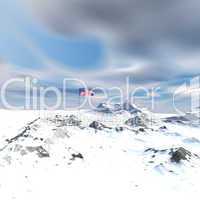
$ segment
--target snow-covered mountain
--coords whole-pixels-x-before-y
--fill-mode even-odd
[[[199,132],[200,128],[197,124],[193,125],[194,118],[187,118],[187,122],[180,116],[163,117],[163,115],[150,113],[145,113],[140,109],[136,112],[132,112],[137,108],[132,106],[127,109],[130,113],[126,115],[123,112],[105,113],[88,110],[66,111],[10,111],[0,110],[0,128],[1,132],[0,145],[0,197],[5,200],[16,199],[79,199],[132,199],[136,198],[143,199],[167,199],[176,197],[185,199],[194,194],[193,199],[198,199],[200,192],[198,186],[200,175],[200,136]],[[118,110],[124,110],[125,105]]]
[[[135,105],[134,105],[127,101],[122,104],[116,103],[117,104],[106,103],[108,102],[101,103],[97,106],[96,111],[107,113],[117,113],[125,111],[131,113],[129,114],[133,114],[140,113],[142,111]]]

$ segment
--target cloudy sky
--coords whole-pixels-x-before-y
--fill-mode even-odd
[[[168,109],[171,102],[171,95],[175,88],[194,77],[200,75],[200,2],[197,0],[123,0],[18,0],[0,0],[0,84],[12,77],[28,75],[38,78],[42,84],[61,86],[62,80],[65,77],[79,78],[85,81],[91,87],[107,87],[119,86],[124,89],[127,75],[131,78],[132,87],[146,87],[150,89],[153,87],[161,87],[157,94],[158,110]]]

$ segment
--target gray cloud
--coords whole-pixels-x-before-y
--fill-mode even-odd
[[[147,60],[150,65],[143,68],[138,75],[138,79],[155,80],[162,80],[179,77],[186,75],[194,75],[200,73],[199,61],[194,65],[189,62],[185,69],[184,63],[180,61],[185,58],[186,53],[191,56],[186,59],[191,60],[196,57],[197,51],[200,56],[200,27],[199,23],[200,15],[200,2],[197,0],[133,0],[60,0],[22,0],[30,8],[34,16],[49,29],[65,36],[82,35],[90,35],[99,37],[115,52],[121,55],[121,58],[131,57],[132,59],[137,58]]]
[[[118,39],[118,43],[122,45],[128,45],[141,43],[141,47],[150,45],[151,47],[153,41],[160,42],[160,40],[179,40],[180,42],[191,43],[195,40],[200,40],[198,36],[200,31],[199,20],[200,15],[199,13],[200,3],[196,0],[171,0],[167,1],[161,0],[101,0],[102,1],[94,0],[46,0],[42,1],[38,0],[26,0],[33,10],[33,11],[43,22],[54,30],[64,34],[77,33],[102,34],[110,38]]]

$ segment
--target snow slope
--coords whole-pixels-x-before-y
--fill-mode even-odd
[[[145,120],[141,123],[131,124],[127,125],[126,121],[137,116],[135,114],[127,113],[103,113],[86,110],[68,111],[12,111],[0,110],[0,128],[1,132],[0,145],[0,197],[4,200],[10,200],[12,199],[23,200],[27,199],[34,200],[46,199],[51,200],[57,199],[61,200],[98,199],[161,199],[178,198],[186,199],[190,198],[195,199],[199,199],[200,191],[198,186],[200,175],[200,160],[198,155],[200,148],[200,140],[199,127],[175,122],[165,122],[164,117],[158,115],[139,113],[139,119],[145,116]],[[178,163],[171,161],[172,153],[180,147],[187,149],[191,154],[187,160],[182,160]],[[99,123],[96,129],[89,125],[95,121]]]

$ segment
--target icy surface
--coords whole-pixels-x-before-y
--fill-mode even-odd
[[[13,199],[22,200],[28,199],[33,200],[45,199],[50,200],[57,199],[61,200],[100,199],[162,199],[176,198],[181,199],[199,199],[200,191],[199,187],[200,171],[200,161],[199,157],[200,145],[200,129],[197,123],[181,123],[172,117],[168,122],[170,116],[164,117],[164,115],[145,113],[104,113],[86,110],[72,111],[10,111],[0,110],[0,128],[1,132],[0,141],[0,198],[4,200],[9,200]],[[171,160],[172,154],[180,147],[184,148],[188,153],[186,158],[177,163]],[[134,122],[135,118],[140,120],[143,123]],[[98,128],[91,126],[91,123],[96,124]],[[129,120],[132,123],[125,123]]]

